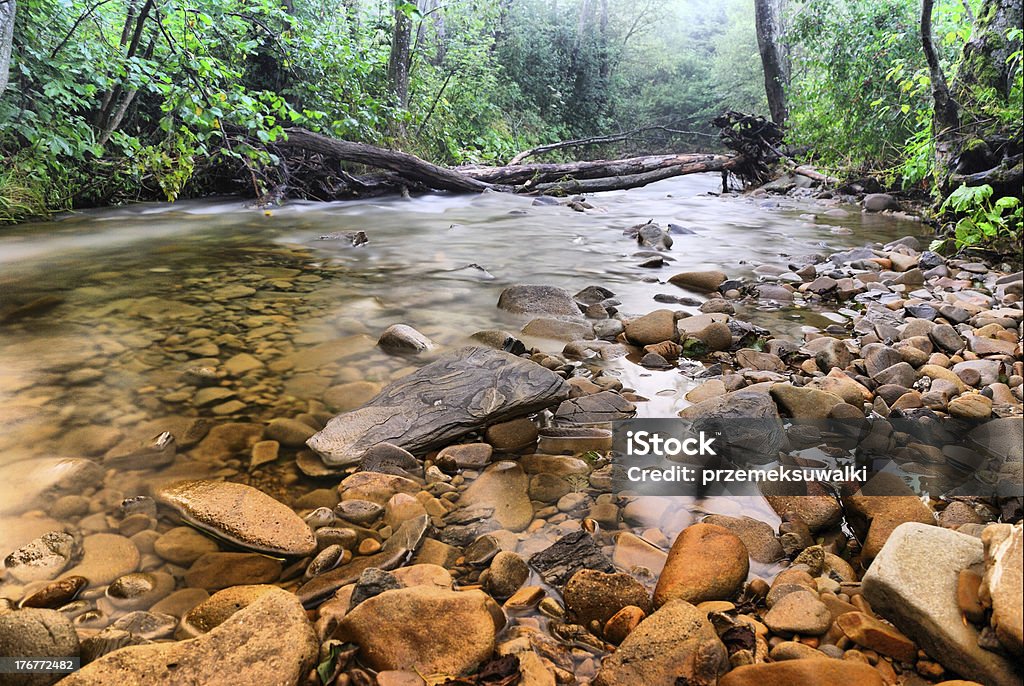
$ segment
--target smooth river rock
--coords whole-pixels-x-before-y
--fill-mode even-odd
[[[571,388],[560,376],[536,363],[498,350],[469,347],[453,352],[391,384],[363,407],[337,416],[306,443],[330,466],[342,466],[358,462],[367,449],[380,442],[388,442],[415,453],[447,443],[473,430],[542,409],[567,398]]]
[[[505,617],[500,607],[486,594],[479,590],[455,591],[428,586],[415,586],[385,591],[362,602],[341,621],[335,634],[337,638],[359,644],[361,660],[376,670],[414,670],[424,675],[435,674],[462,675],[489,659],[494,649],[496,636],[505,624]]]
[[[311,554],[315,550],[316,542],[310,529],[298,515],[285,505],[256,489],[242,484],[202,480],[176,482],[159,490],[155,497],[161,503],[176,510],[186,522],[244,548],[271,555],[286,556],[303,556]]]
[[[727,529],[712,524],[698,523],[687,528],[678,535],[670,550],[654,594],[654,605],[660,606],[674,599],[682,599],[695,604],[710,600],[729,600],[736,594],[746,579],[749,569],[749,554],[741,539]]]
[[[48,504],[60,496],[68,494],[78,494],[91,487],[101,485],[103,478],[103,468],[95,462],[81,458],[45,458],[17,461],[0,465],[0,515],[16,514]]]
[[[177,642],[130,646],[107,654],[65,678],[61,683],[66,686],[107,686],[111,684],[174,684],[178,686],[194,686],[229,683],[233,686],[292,686],[298,684],[315,662],[318,652],[318,641],[301,605],[294,595],[281,589],[271,589],[208,633],[194,639]]]

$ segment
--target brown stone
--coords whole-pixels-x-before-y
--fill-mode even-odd
[[[911,640],[896,629],[862,612],[848,612],[837,618],[836,623],[846,636],[859,645],[904,662],[913,662],[917,655],[917,647]]]
[[[800,685],[829,686],[886,686],[879,672],[867,664],[843,660],[824,659],[826,660],[791,660],[742,666],[735,668],[718,681],[718,686],[796,686]]]
[[[673,599],[681,599],[691,603],[697,603],[707,600],[720,600],[729,599],[736,594],[746,579],[749,569],[749,559],[748,552],[741,539],[725,528],[711,524],[698,523],[689,527],[678,535],[670,550],[654,594],[654,604],[658,607]]]

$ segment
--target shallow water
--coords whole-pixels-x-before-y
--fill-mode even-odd
[[[716,268],[735,278],[754,279],[758,265],[786,266],[792,259],[923,232],[918,224],[847,209],[846,217],[824,216],[834,203],[717,195],[719,176],[702,175],[661,182],[646,188],[592,196],[593,209],[581,214],[563,206],[533,206],[531,198],[492,193],[475,196],[433,196],[324,204],[296,203],[264,213],[232,201],[144,205],[79,214],[54,223],[20,226],[0,233],[0,467],[25,458],[99,457],[117,444],[140,437],[146,421],[172,415],[203,416],[219,422],[261,422],[322,409],[327,388],[356,380],[383,384],[411,371],[416,362],[383,354],[372,345],[382,330],[394,323],[410,324],[446,347],[466,344],[474,331],[499,327],[517,331],[526,321],[495,308],[500,290],[515,283],[549,284],[576,291],[593,284],[613,290],[624,313],[644,313],[663,306],[651,299],[656,293],[687,294],[664,281],[678,271]],[[287,459],[249,472],[247,453],[226,450],[224,454],[183,455],[162,469],[114,473],[89,512],[110,514],[123,497],[147,492],[156,483],[180,477],[222,477],[252,483],[288,503],[321,484],[302,476]],[[623,360],[609,363],[609,371],[651,401],[639,405],[641,416],[672,416],[687,403],[681,397],[695,382],[676,371],[653,372]],[[54,522],[29,489],[11,482],[0,485],[0,557],[48,529]],[[669,264],[660,269],[641,268],[636,244],[622,230],[647,220],[680,225],[696,233],[675,235]],[[181,380],[182,371],[193,366],[217,368],[240,352],[253,355],[261,367],[220,384],[223,396],[197,406],[196,389]],[[843,319],[797,308],[736,311],[737,315],[782,337]],[[735,502],[709,502],[704,508],[728,514],[749,513],[777,523],[769,509]],[[364,230],[370,243],[355,248],[346,240],[320,240],[323,235]],[[548,352],[559,352],[563,343],[527,339]],[[88,524],[102,530],[102,515]]]

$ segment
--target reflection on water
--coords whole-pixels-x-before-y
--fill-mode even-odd
[[[656,308],[655,293],[684,294],[664,281],[678,271],[713,268],[750,280],[760,265],[786,266],[792,259],[921,231],[916,224],[849,211],[846,217],[822,216],[835,206],[788,200],[714,196],[719,177],[709,174],[662,182],[642,189],[601,194],[591,200],[597,208],[582,214],[563,206],[532,206],[531,198],[495,193],[323,204],[298,203],[264,213],[231,202],[141,206],[81,214],[56,223],[20,226],[0,233],[0,469],[10,481],[0,487],[0,553],[4,554],[56,525],[46,497],[68,468],[63,462],[33,463],[32,487],[10,488],[25,471],[10,464],[28,458],[119,456],[121,466],[100,492],[87,488],[89,514],[108,512],[125,496],[148,492],[154,484],[182,476],[224,478],[251,483],[288,503],[319,486],[282,461],[253,469],[247,450],[257,426],[274,418],[311,415],[316,419],[360,404],[385,383],[411,371],[411,361],[382,354],[373,345],[379,333],[392,323],[408,323],[445,346],[463,345],[475,330],[498,328],[518,331],[525,321],[494,307],[501,289],[516,283],[550,284],[576,291],[595,283],[614,291],[624,313],[644,313]],[[649,371],[627,361],[608,362],[608,372],[649,400],[640,404],[641,416],[674,416],[686,403],[681,397],[695,382],[675,371]],[[198,445],[179,444],[177,458],[153,470],[144,449],[155,419],[168,417],[185,427],[198,416],[229,427]],[[648,220],[685,227],[660,270],[639,267],[645,258],[622,230]],[[799,336],[802,326],[825,326],[844,318],[793,309],[737,312],[738,316],[782,334]],[[739,503],[709,501],[705,509],[739,515]],[[689,501],[676,503],[678,530],[692,520]],[[354,248],[343,234],[364,231],[370,243]],[[530,341],[556,353],[561,343]],[[756,515],[778,522],[766,507]]]

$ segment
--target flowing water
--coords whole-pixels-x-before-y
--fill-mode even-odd
[[[397,322],[411,325],[445,347],[464,345],[478,329],[519,330],[526,320],[495,308],[500,290],[516,283],[556,285],[573,292],[595,284],[613,290],[623,313],[643,314],[657,308],[655,293],[686,294],[664,281],[678,271],[719,268],[733,278],[756,279],[758,266],[786,266],[792,259],[923,232],[919,224],[837,208],[835,202],[717,195],[717,174],[669,180],[637,190],[599,194],[588,199],[596,208],[581,213],[564,206],[533,205],[531,198],[495,193],[472,196],[439,195],[324,204],[297,203],[265,212],[232,201],[142,205],[78,214],[53,223],[20,226],[0,232],[0,472],[0,557],[70,517],[85,531],[104,531],[122,498],[148,492],[153,485],[172,478],[226,478],[253,484],[289,504],[323,483],[299,474],[287,450],[279,461],[250,470],[247,428],[238,429],[238,441],[179,451],[176,460],[158,469],[114,468],[100,492],[90,491],[87,511],[52,507],[45,487],[55,479],[53,457],[95,458],[145,439],[151,420],[171,416],[200,417],[237,426],[352,406],[386,383],[412,370],[417,361],[384,354],[373,345],[382,330]],[[641,416],[672,416],[687,403],[681,397],[696,382],[676,370],[653,372],[621,359],[610,363],[608,372],[651,401],[638,404]],[[841,315],[798,308],[738,309],[737,315],[782,337],[844,321]],[[640,268],[645,258],[622,230],[651,219],[693,230],[678,234],[662,269]],[[213,387],[199,390],[182,375],[194,367],[214,370]],[[363,231],[370,241],[362,246],[320,237]],[[562,342],[526,340],[550,353],[560,352]],[[738,505],[724,501],[709,508],[736,514]],[[765,507],[755,514],[770,522],[779,520]]]

